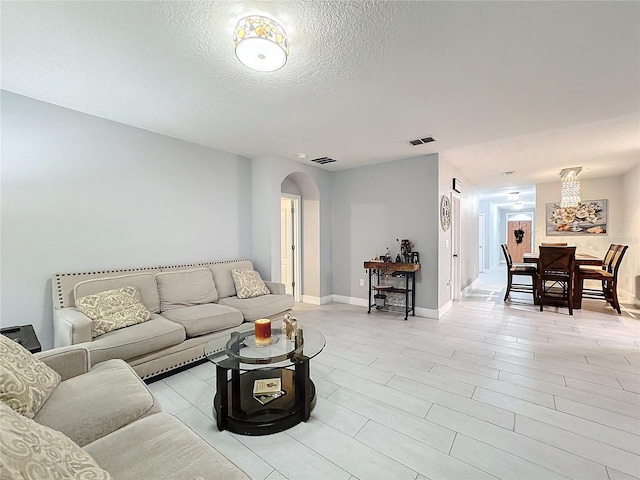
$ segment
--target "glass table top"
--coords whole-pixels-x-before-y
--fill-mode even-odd
[[[306,327],[299,328],[296,341],[289,340],[280,328],[272,328],[272,341],[268,346],[257,345],[255,341],[253,322],[248,322],[239,326],[231,332],[224,332],[211,340],[205,345],[205,355],[209,361],[226,368],[237,370],[247,370],[281,368],[296,364],[305,358],[312,358],[322,351],[326,343],[325,337],[319,331]]]

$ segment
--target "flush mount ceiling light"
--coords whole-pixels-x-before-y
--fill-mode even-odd
[[[523,203],[520,202],[516,202],[515,204],[514,202],[512,206],[514,210],[522,210],[523,208]]]
[[[286,34],[281,25],[267,17],[255,15],[245,17],[239,20],[236,26],[233,38],[236,56],[242,64],[251,69],[264,72],[276,71],[286,64],[289,51]]]
[[[517,201],[519,198],[519,192],[512,192],[508,194],[508,200],[511,201]]]
[[[562,182],[561,193],[561,208],[576,207],[580,204],[580,183],[577,178],[582,169],[581,167],[564,168],[560,173]]]
[[[506,176],[513,176],[515,175],[515,171],[505,171],[501,173],[503,174],[501,175]]]

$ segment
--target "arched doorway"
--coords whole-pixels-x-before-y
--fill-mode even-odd
[[[302,172],[295,172],[288,175],[281,183],[281,235],[281,259],[280,266],[282,283],[285,283],[288,292],[292,293],[297,301],[320,304],[321,295],[320,290],[320,207],[319,190],[312,177]]]

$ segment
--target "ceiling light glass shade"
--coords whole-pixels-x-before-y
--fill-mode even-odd
[[[576,207],[580,204],[580,183],[577,178],[577,175],[581,172],[581,167],[573,167],[571,168],[563,169],[560,174],[562,180],[561,195],[561,200],[560,204],[561,208]]]
[[[244,65],[254,70],[266,72],[278,70],[286,63],[289,51],[288,42],[284,29],[275,21],[263,16],[247,16],[238,21],[235,29],[233,39],[237,58]]]
[[[512,204],[514,210],[522,210],[523,208],[523,203],[519,202],[515,203]]]
[[[519,192],[513,192],[508,194],[508,200],[511,201],[517,201],[519,198]]]

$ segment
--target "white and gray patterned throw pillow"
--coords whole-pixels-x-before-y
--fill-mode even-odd
[[[233,269],[231,272],[235,286],[237,297],[240,299],[252,298],[270,294],[270,290],[266,286],[258,271],[247,269]]]
[[[60,375],[19,344],[3,335],[0,335],[0,401],[19,413],[29,418],[33,418],[52,393],[61,380]]]
[[[95,338],[108,332],[144,322],[151,318],[151,314],[141,302],[138,290],[130,285],[122,288],[110,290],[79,298],[75,303],[78,310],[92,320],[92,337]]]
[[[0,402],[0,452],[0,471],[2,479],[66,479],[89,480],[111,480],[110,474],[98,466],[94,459],[84,450],[62,433],[40,424],[19,414]]]

